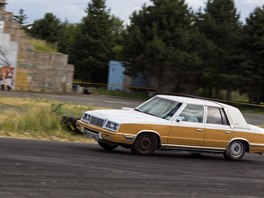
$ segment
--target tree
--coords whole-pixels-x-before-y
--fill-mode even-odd
[[[23,9],[20,9],[18,15],[14,15],[13,18],[14,21],[20,24],[20,27],[25,30],[27,30],[30,25],[27,23],[27,19],[28,19],[27,15],[25,14]]]
[[[241,70],[243,85],[240,90],[243,92],[248,93],[249,101],[259,104],[262,101],[264,101],[264,25],[263,27],[264,21],[264,6],[255,9],[255,11],[246,19],[246,23],[243,30],[243,35],[241,45],[243,49],[243,61],[241,64]]]
[[[132,14],[131,23],[128,27],[125,37],[124,52],[124,56],[127,75],[135,76],[139,73],[144,73],[157,79],[157,88],[159,92],[170,91],[175,91],[180,92],[185,90],[188,85],[194,87],[196,86],[194,82],[199,74],[199,66],[201,63],[196,51],[196,45],[198,33],[194,25],[194,17],[184,0],[152,0],[153,5],[147,6],[143,6],[141,10]]]
[[[69,55],[69,62],[72,62],[72,55],[71,55],[73,51],[73,46],[76,41],[76,34],[78,27],[79,29],[79,24],[71,24],[67,21],[65,21],[62,25],[61,32],[60,30],[57,44],[58,50],[59,52],[64,53]]]
[[[73,50],[71,54],[73,63],[75,66],[75,78],[86,81],[99,82],[107,82],[108,63],[113,54],[112,54],[114,46],[116,46],[116,35],[118,32],[120,27],[117,22],[117,18],[110,15],[110,10],[107,10],[105,4],[105,0],[92,0],[88,5],[85,11],[87,15],[83,18],[81,23],[77,29],[76,34],[75,42],[73,46]]]
[[[231,91],[239,88],[240,84],[239,82],[240,76],[239,77],[240,54],[241,52],[239,47],[242,25],[239,21],[239,15],[235,9],[233,0],[208,0],[206,5],[205,12],[198,13],[197,25],[200,31],[206,38],[205,42],[206,46],[205,49],[201,49],[200,53],[204,61],[203,76],[202,75],[204,88],[207,97],[219,97],[219,90],[223,89],[227,90],[226,98],[231,100]]]
[[[117,17],[113,15],[112,15],[110,19],[111,19],[112,28],[111,29],[111,36],[113,40],[113,44],[112,51],[110,57],[111,59],[115,60],[119,60],[121,59],[123,47],[122,46],[124,41],[123,36],[124,32],[125,32],[123,24],[123,21],[121,20]]]
[[[46,13],[43,19],[35,20],[29,32],[33,37],[44,40],[48,42],[53,43],[58,41],[58,37],[61,29],[61,22],[54,14],[50,13]]]

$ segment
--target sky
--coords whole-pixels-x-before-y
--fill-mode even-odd
[[[26,22],[31,23],[35,20],[42,18],[47,12],[51,12],[63,21],[67,19],[69,22],[76,23],[80,22],[85,15],[84,9],[87,7],[89,0],[6,0],[7,4],[6,10],[14,14],[18,14],[19,9],[23,9],[28,18]],[[150,0],[106,0],[106,7],[111,9],[111,13],[123,20],[125,24],[129,24],[129,18],[134,10],[140,10],[143,4],[151,5]],[[264,0],[234,0],[236,7],[241,17],[240,21],[244,22],[246,17],[248,17],[250,13],[254,11],[257,6],[261,6],[264,4]],[[204,9],[206,0],[185,0],[189,7],[190,7],[196,12],[200,7]]]

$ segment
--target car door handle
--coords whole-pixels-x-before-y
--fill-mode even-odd
[[[229,131],[225,131],[225,134],[231,134],[231,132]]]
[[[198,132],[202,132],[203,130],[204,129],[197,128],[196,131]]]

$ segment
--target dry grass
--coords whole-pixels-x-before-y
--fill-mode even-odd
[[[85,106],[62,103],[61,102],[42,99],[16,98],[0,97],[0,107],[1,111],[0,118],[0,137],[8,137],[29,138],[50,140],[71,141],[88,142],[92,142],[82,135],[70,132],[63,128],[61,124],[60,125],[62,115],[66,115],[76,117],[80,117],[84,111],[94,109],[93,107],[89,107]]]

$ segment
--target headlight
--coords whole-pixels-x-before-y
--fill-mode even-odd
[[[89,123],[90,118],[91,116],[89,114],[85,113],[84,114],[81,119],[82,120]]]
[[[105,128],[113,131],[117,131],[119,126],[119,124],[114,122],[108,121],[107,122],[105,125]]]

